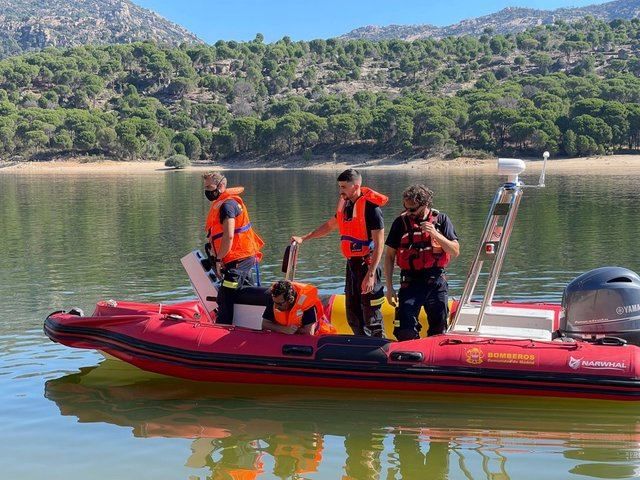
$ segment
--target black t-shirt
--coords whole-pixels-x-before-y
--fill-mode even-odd
[[[220,222],[222,223],[228,218],[236,218],[241,214],[242,210],[238,202],[232,199],[229,199],[224,202],[220,208],[219,212],[220,216]]]
[[[403,217],[399,215],[393,222],[386,240],[385,244],[390,247],[395,249],[399,248],[402,236],[405,232]],[[436,230],[443,234],[448,240],[458,240],[458,237],[455,231],[455,229],[451,221],[447,215],[443,213],[439,213],[436,220]]]
[[[384,220],[381,208],[377,205],[371,202],[367,201],[365,207],[365,220],[367,228],[368,238],[370,240],[372,239],[371,230],[380,230],[384,228]],[[344,218],[348,220],[352,218],[353,214],[354,203],[346,199],[343,209]]]
[[[301,321],[303,327],[314,323],[317,321],[317,314],[315,306],[312,307],[304,311]],[[272,322],[276,323],[274,312],[274,306],[273,299],[269,296],[267,304],[262,316],[263,318]]]

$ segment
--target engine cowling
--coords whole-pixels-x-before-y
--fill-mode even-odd
[[[562,300],[563,312],[560,322],[560,332],[570,337],[591,340],[596,340],[611,337],[619,338],[636,345],[640,345],[640,277],[634,272],[626,268],[609,266],[592,270],[577,277],[565,287]]]

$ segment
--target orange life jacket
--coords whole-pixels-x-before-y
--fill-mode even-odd
[[[401,216],[404,228],[403,234],[401,238],[400,245],[397,250],[396,259],[398,266],[403,270],[417,271],[435,267],[445,268],[449,264],[450,256],[428,233],[423,233],[419,222],[404,212]],[[438,215],[431,211],[426,221],[436,224]]]
[[[365,187],[361,187],[362,194],[355,202],[353,208],[353,213],[351,219],[346,219],[344,214],[345,200],[341,197],[337,206],[336,215],[340,236],[342,254],[348,259],[352,257],[363,257],[369,254],[373,250],[374,242],[369,239],[366,222],[365,213],[366,202],[368,201],[378,206],[384,206],[388,201],[388,197],[369,188]]]
[[[335,327],[329,323],[324,314],[324,308],[318,294],[316,286],[294,282],[292,284],[296,295],[296,299],[295,303],[291,309],[287,311],[278,310],[274,305],[273,310],[276,323],[285,326],[294,326],[298,328],[302,327],[302,317],[305,311],[313,307],[316,309],[317,323],[315,335],[333,334],[337,333]]]
[[[226,472],[232,480],[254,480],[258,478],[262,471],[249,470],[235,469],[231,469]]]
[[[225,264],[233,261],[251,257],[255,257],[258,262],[262,259],[262,254],[259,250],[263,247],[264,243],[260,236],[254,231],[245,205],[240,196],[244,189],[243,187],[227,188],[216,201],[212,202],[207,218],[205,226],[205,230],[214,253],[219,252],[223,234],[223,226],[220,220],[220,209],[225,201],[232,199],[236,201],[240,206],[241,212],[235,219],[234,235],[230,251],[225,257],[221,259]]]
[[[241,468],[239,467],[230,469],[226,472],[232,480],[254,480],[260,477],[263,472],[263,463],[259,459],[256,463],[255,468]]]

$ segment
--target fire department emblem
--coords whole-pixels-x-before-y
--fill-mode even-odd
[[[483,363],[484,359],[484,353],[480,348],[474,347],[466,351],[466,362],[473,365],[478,365]]]

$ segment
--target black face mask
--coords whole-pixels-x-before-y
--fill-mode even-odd
[[[218,199],[220,195],[220,191],[218,189],[214,190],[205,190],[205,195],[208,200],[212,202]]]

